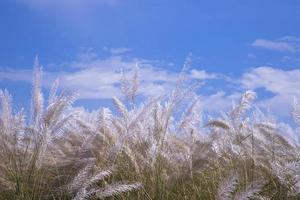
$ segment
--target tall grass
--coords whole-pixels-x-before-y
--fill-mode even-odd
[[[77,95],[64,92],[57,95],[58,81],[53,84],[48,98],[45,102],[41,89],[42,71],[36,59],[34,67],[34,74],[32,94],[32,115],[27,119],[22,110],[18,113],[13,112],[12,99],[7,91],[0,90],[0,199],[34,200],[39,199],[124,199],[214,199],[218,200],[275,199],[300,199],[300,181],[299,142],[287,137],[283,137],[285,130],[280,123],[270,119],[252,105],[256,97],[254,92],[246,91],[242,96],[238,105],[229,112],[221,114],[219,118],[202,121],[200,102],[194,92],[198,85],[186,86],[183,72],[174,89],[170,94],[160,98],[151,98],[137,105],[136,97],[138,93],[138,68],[135,68],[132,78],[122,77],[121,88],[126,98],[126,103],[114,96],[113,103],[118,113],[113,113],[109,108],[99,108],[96,116],[84,111],[79,112],[71,106]],[[300,110],[299,102],[295,99],[292,112],[295,122],[299,124]],[[292,130],[295,135],[298,129]]]

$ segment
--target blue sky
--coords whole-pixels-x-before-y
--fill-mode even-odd
[[[38,54],[44,69],[44,87],[46,91],[57,76],[60,80],[62,88],[79,91],[79,104],[92,109],[108,102],[111,96],[120,94],[117,86],[122,68],[129,69],[137,63],[141,69],[141,96],[157,95],[172,88],[186,57],[191,53],[193,61],[188,77],[192,80],[203,83],[203,88],[198,92],[208,112],[230,108],[232,101],[236,101],[242,92],[248,89],[252,89],[259,93],[257,104],[280,115],[288,116],[293,96],[300,97],[300,2],[296,0],[262,0],[242,1],[232,0],[222,1],[180,0],[176,1],[164,0],[28,0],[0,0],[0,88],[8,88],[15,98],[16,107],[27,107],[29,104],[31,73],[34,57]],[[212,101],[215,105],[211,106]]]

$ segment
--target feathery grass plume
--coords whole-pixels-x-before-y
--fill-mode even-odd
[[[108,108],[102,108],[99,113],[98,115],[97,122],[96,131],[102,134],[100,135],[105,138],[103,140],[103,142],[108,143],[110,144],[116,140],[115,136],[112,130],[112,126],[113,126],[112,122],[113,118],[111,110]]]
[[[187,59],[175,88],[171,93],[159,98],[147,100],[138,104],[128,105],[117,98],[112,99],[118,112],[111,112],[107,107],[91,112],[71,106],[77,96],[66,92],[58,93],[58,81],[55,81],[50,90],[48,101],[44,105],[41,89],[41,78],[42,72],[37,60],[34,67],[34,73],[32,97],[32,120],[25,121],[23,110],[14,113],[10,94],[4,90],[0,91],[0,199],[18,199],[22,200],[55,199],[98,199],[115,198],[140,200],[145,199],[192,199],[222,200],[231,199],[298,199],[300,190],[299,143],[288,139],[286,135],[296,133],[297,129],[283,125],[257,109],[254,114],[249,108],[256,95],[248,90],[242,97],[239,105],[229,114],[220,113],[215,119],[203,120],[199,102],[194,92],[195,86],[188,87],[186,73],[191,60]],[[138,73],[133,71],[132,80],[128,80],[128,94],[136,96],[138,88]],[[294,104],[294,115],[297,116],[298,105]],[[232,171],[237,172],[226,176]],[[223,181],[219,177],[226,177]]]
[[[271,200],[269,197],[257,196],[256,199],[261,200]]]
[[[182,114],[181,118],[179,122],[178,128],[179,129],[175,131],[179,133],[183,132],[182,138],[179,139],[181,140],[176,140],[178,138],[173,138],[175,142],[181,146],[182,146],[183,151],[180,151],[179,155],[180,154],[184,154],[182,156],[188,162],[188,164],[190,172],[190,177],[193,178],[194,154],[195,148],[195,144],[196,140],[201,133],[200,133],[201,111],[200,103],[198,98],[195,98],[191,104]],[[181,157],[180,155],[177,157]]]
[[[76,97],[76,94],[71,94],[67,95],[63,93],[57,96],[56,92],[57,82],[55,82],[52,88],[55,88],[51,92],[51,98],[48,103],[49,103],[44,110],[43,106],[39,109],[38,120],[35,119],[34,126],[28,128],[33,135],[35,135],[36,145],[38,145],[34,148],[38,148],[37,161],[36,165],[41,166],[41,163],[45,161],[45,155],[48,149],[51,150],[51,143],[57,139],[63,137],[67,127],[71,122],[74,118],[74,114],[72,112],[66,116],[65,112],[71,105],[74,101]],[[34,75],[39,78],[41,70]],[[34,102],[38,101],[35,95],[32,97]],[[36,86],[33,88],[41,88]],[[43,96],[39,90],[40,95]],[[38,103],[33,103],[37,105]],[[36,84],[36,82],[33,83]]]
[[[179,122],[179,128],[182,129],[186,130],[187,132],[191,132],[191,130],[197,131],[197,128],[198,130],[200,126],[201,114],[201,110],[200,103],[199,99],[196,98],[192,103],[183,113]]]
[[[127,101],[130,103],[130,104],[132,108],[135,104],[135,101],[138,94],[139,84],[139,67],[137,63],[136,63],[135,67],[132,70],[132,77],[129,79],[126,77],[125,72],[126,71],[122,70],[121,75],[121,81],[120,79],[121,85],[121,90]]]
[[[273,172],[279,180],[281,184],[287,187],[288,189],[289,195],[293,196],[296,195],[300,194],[300,162],[299,160],[297,161],[292,161],[288,162],[288,161],[283,163],[277,162],[272,162],[271,164]]]
[[[6,191],[10,193],[12,198],[20,198],[29,195],[22,193],[26,191],[26,187],[30,186],[28,180],[33,173],[27,171],[29,166],[32,161],[32,154],[29,149],[28,153],[28,144],[27,140],[29,139],[24,133],[26,128],[25,126],[23,113],[21,112],[13,116],[11,98],[8,92],[0,91],[0,102],[1,106],[0,113],[0,159],[1,159],[0,170],[1,177],[0,184],[1,186],[0,191]],[[35,192],[34,189],[33,187],[31,192]],[[31,190],[31,188],[27,190]]]
[[[49,93],[48,104],[50,105],[54,103],[57,99],[57,92],[59,84],[59,79],[56,79],[52,85]]]
[[[260,192],[261,192],[263,187],[264,187],[265,183],[261,181],[256,181],[251,183],[245,188],[246,189],[240,191],[234,196],[234,200],[248,200],[252,198],[257,197]]]
[[[257,181],[249,183],[250,184],[243,189],[239,191],[237,191],[237,189],[239,177],[237,173],[232,173],[226,178],[222,181],[218,188],[216,199],[217,200],[247,200],[256,197],[258,197],[258,194],[263,190],[261,189],[265,186],[265,182],[261,181]]]
[[[73,200],[89,199],[110,197],[120,195],[118,194],[131,191],[137,189],[141,187],[141,183],[126,184],[122,183],[118,183],[107,185],[103,188],[99,188],[98,183],[102,181],[106,178],[112,175],[112,171],[110,170],[101,171],[96,167],[93,161],[86,165],[86,167],[79,171],[77,175],[69,185],[68,187],[69,191],[73,193],[75,192],[75,196]]]
[[[55,180],[56,175],[52,175],[53,164],[57,169],[61,167],[55,164],[59,163],[54,161],[59,157],[52,152],[59,152],[58,145],[52,143],[57,136],[62,133],[62,129],[64,129],[67,121],[64,115],[64,109],[72,103],[70,99],[63,95],[52,100],[53,105],[50,102],[45,111],[43,105],[43,96],[41,90],[41,77],[42,73],[41,68],[38,63],[38,59],[36,58],[34,66],[33,91],[32,94],[32,118],[31,123],[26,124],[22,112],[13,115],[11,111],[11,101],[8,92],[0,92],[1,103],[3,107],[0,114],[5,123],[1,123],[2,125],[6,124],[5,137],[1,137],[0,156],[3,162],[0,168],[0,173],[7,182],[4,186],[9,184],[10,196],[17,199],[38,199],[51,194],[44,194],[47,192],[54,191],[54,188],[49,189]],[[52,97],[55,97],[55,92],[52,92]],[[53,180],[50,179],[52,176]],[[1,197],[2,193],[0,192]]]
[[[228,125],[226,121],[220,120],[211,120],[205,125],[211,127],[216,127],[228,130],[229,128],[230,130],[230,125]]]
[[[41,90],[42,74],[42,68],[39,64],[38,56],[36,56],[34,63],[33,81],[32,98],[31,107],[32,105],[32,119],[35,125],[37,125],[38,124],[42,114],[44,100],[43,97]]]
[[[256,97],[256,96],[255,92],[248,90],[243,94],[241,98],[238,106],[236,106],[230,114],[231,118],[235,120],[239,119],[251,106],[251,104]]]
[[[236,173],[232,173],[223,180],[220,184],[218,188],[218,190],[216,196],[216,200],[231,200],[236,189],[236,187],[238,183],[238,174]]]
[[[113,102],[116,107],[117,108],[119,113],[121,114],[124,119],[128,119],[129,115],[128,117],[128,111],[126,107],[117,97],[113,97]]]
[[[8,123],[11,121],[12,113],[11,97],[7,90],[4,91],[0,90],[0,97],[1,113],[0,117],[2,126],[2,128],[7,129],[10,124]]]
[[[197,84],[192,84],[187,89],[185,85],[186,83],[186,72],[189,67],[190,67],[191,63],[191,56],[188,56],[185,62],[182,70],[176,83],[175,87],[171,92],[163,107],[158,101],[156,104],[154,108],[153,116],[154,120],[154,137],[156,138],[157,142],[157,155],[161,152],[164,147],[165,140],[167,136],[168,130],[170,126],[172,118],[173,113],[174,114],[175,110],[184,99],[187,99],[194,96],[194,91],[200,86]],[[195,107],[198,104],[194,104]]]
[[[300,105],[298,100],[295,96],[293,101],[292,108],[292,115],[295,122],[296,123],[300,125]]]
[[[110,109],[108,108],[102,108],[99,113],[98,117],[98,121],[97,122],[99,126],[98,127],[99,130],[102,130],[102,132],[106,132],[103,130],[108,129],[109,129],[111,124],[112,117],[112,113]]]
[[[143,134],[137,130],[141,128],[144,129],[141,125],[145,123],[145,116],[148,116],[151,111],[151,108],[154,102],[152,99],[145,103],[140,105],[139,107],[135,107],[131,110],[127,110],[126,106],[118,99],[114,98],[115,105],[116,105],[121,115],[120,117],[116,117],[112,122],[113,126],[117,131],[118,136],[116,137],[116,141],[114,145],[110,151],[112,161],[115,160],[121,153],[125,154],[134,166],[136,172],[140,171],[140,167],[137,161],[137,156],[139,159],[143,159],[144,155],[140,155],[140,153],[135,151],[135,147],[136,148],[142,144],[144,140],[143,138]]]
[[[109,197],[111,197],[119,195],[119,194],[129,192],[141,188],[141,184],[140,183],[126,184],[123,183],[119,184],[115,184],[107,186],[102,189],[98,189],[93,191],[89,193],[90,196],[102,199]]]
[[[12,110],[12,102],[10,94],[5,89],[4,93],[1,89],[0,92],[0,158],[1,162],[0,167],[0,176],[1,174],[0,185],[1,185],[0,189],[4,190],[13,191],[16,187],[13,176],[16,176],[17,171],[13,170],[18,170],[19,164],[18,160],[14,160],[22,147],[20,143],[20,133],[24,127],[24,117],[21,111],[18,115],[13,115]]]

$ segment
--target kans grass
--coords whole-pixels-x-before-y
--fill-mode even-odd
[[[123,77],[120,83],[124,101],[116,97],[112,99],[115,107],[113,112],[108,108],[102,108],[91,113],[73,108],[72,104],[76,99],[76,95],[68,92],[57,93],[59,81],[55,81],[45,102],[41,89],[42,71],[37,61],[34,66],[31,115],[27,117],[24,111],[13,112],[12,99],[7,90],[0,90],[0,199],[35,200],[39,199],[54,200],[118,199],[157,200],[201,199],[206,200],[235,200],[300,199],[300,144],[297,137],[288,137],[288,135],[299,136],[300,106],[296,98],[294,102],[292,115],[296,124],[290,126],[270,118],[257,108],[254,103],[256,96],[253,91],[246,91],[230,112],[222,113],[216,118],[202,119],[200,102],[194,91],[198,88],[197,83],[187,86],[183,70],[172,92],[159,98],[150,98],[141,103],[137,103],[138,85],[138,68],[134,68],[130,78]]]

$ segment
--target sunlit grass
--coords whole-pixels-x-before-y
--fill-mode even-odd
[[[49,95],[49,99],[45,102],[41,90],[42,72],[36,60],[35,66],[32,99],[32,115],[26,118],[22,110],[18,113],[12,113],[12,99],[7,91],[0,91],[1,113],[0,111],[0,199],[18,199],[22,200],[47,199],[141,199],[215,199],[219,200],[234,199],[300,199],[300,181],[299,142],[282,136],[278,123],[266,117],[257,117],[258,110],[251,109],[256,96],[254,92],[246,91],[241,97],[239,104],[227,113],[205,122],[201,121],[201,110],[200,103],[194,91],[198,85],[185,86],[184,70],[173,91],[162,98],[153,98],[138,104],[135,99],[138,92],[138,68],[134,69],[132,79],[122,78],[121,89],[126,98],[126,102],[114,97],[113,102],[118,113],[113,113],[107,108],[100,108],[97,116],[91,119],[89,112],[78,112],[71,106],[77,95],[67,93],[57,94],[58,81],[54,83]],[[300,122],[300,108],[296,98],[292,113],[296,123]],[[180,111],[179,108],[186,107],[185,111]],[[175,117],[178,113],[181,112],[181,117]]]

